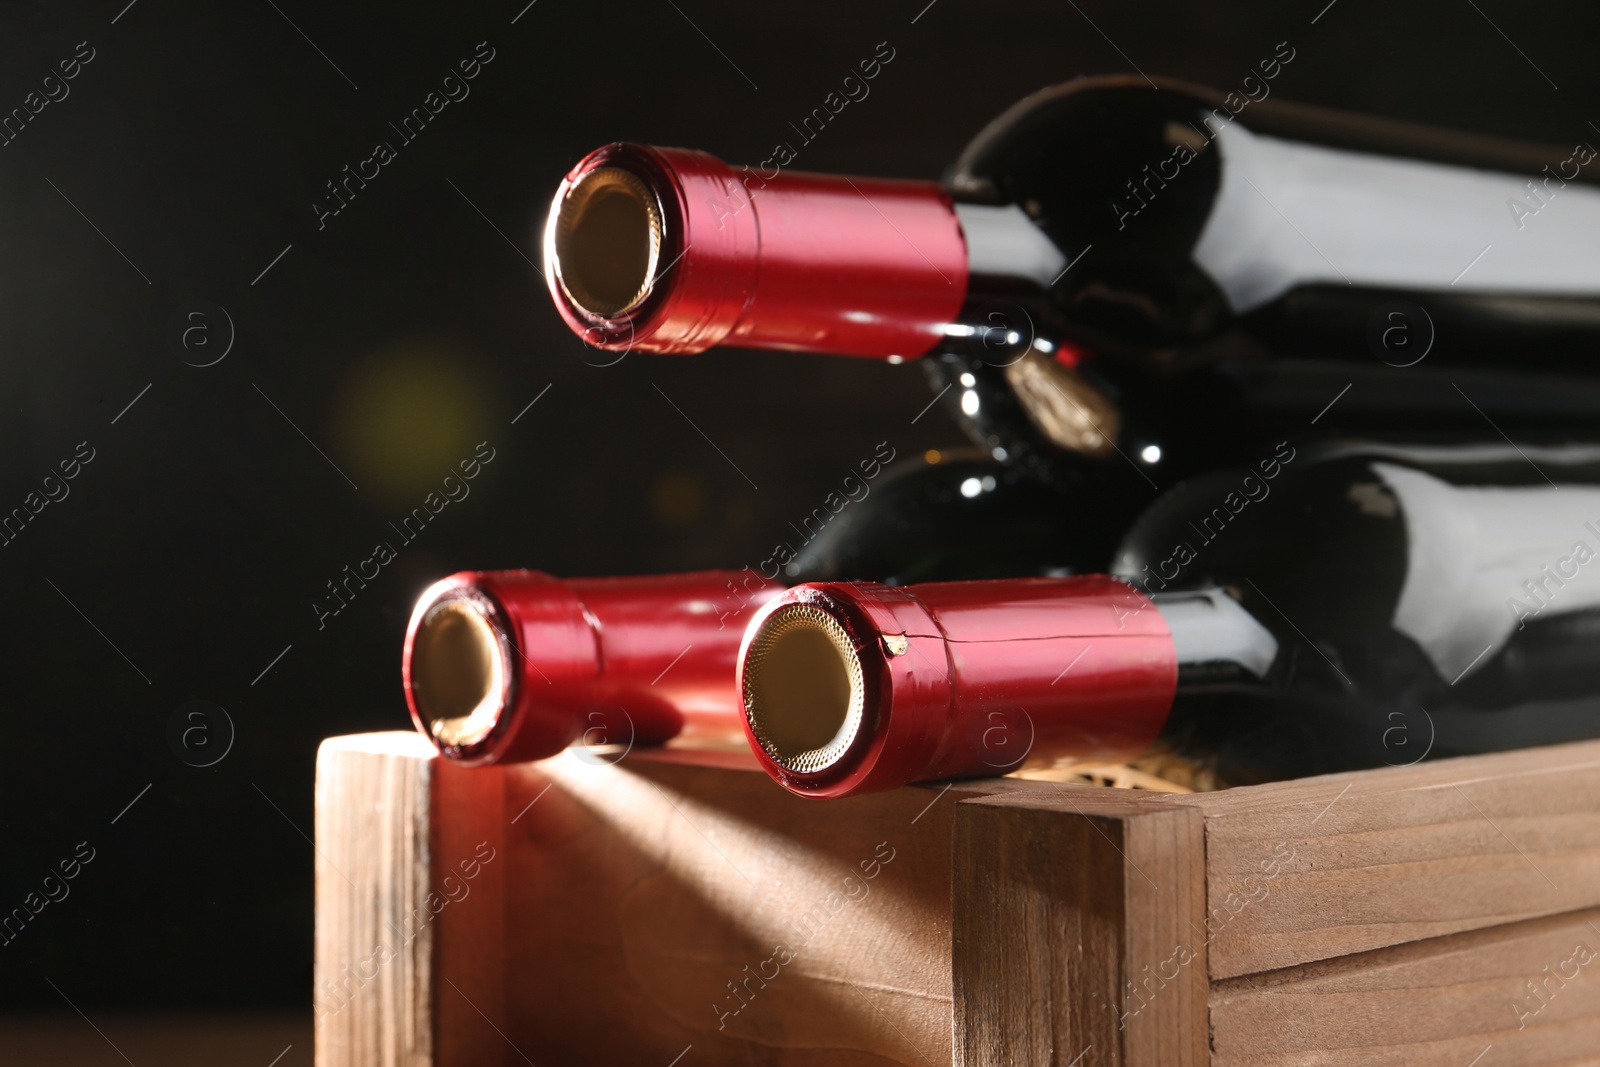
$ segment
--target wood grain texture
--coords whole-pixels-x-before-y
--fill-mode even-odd
[[[504,955],[507,919],[506,902],[511,866],[505,839],[505,776],[466,769],[434,757],[428,761],[432,785],[428,825],[431,900],[427,901],[432,955],[431,979],[426,984],[434,1015],[435,1062],[427,1067],[513,1064],[523,1062],[504,1036],[511,1029],[506,1002]]]
[[[956,1063],[968,1067],[1021,1064],[1198,1066],[1207,1063],[1204,852],[1201,814],[1180,804],[1150,805],[1125,794],[1090,787],[1058,786],[1054,790],[1004,795],[957,804],[953,855],[954,879],[952,956]]]
[[[1600,905],[1600,741],[1570,744],[1178,797],[1151,796],[1143,802],[1159,807],[1178,802],[1204,811],[1210,901],[1250,899],[1217,928],[1209,948],[1211,977],[1224,978]]]
[[[1600,959],[1573,964],[1578,943],[1600,952],[1600,742],[1201,794],[1167,795],[999,779],[821,802],[792,797],[760,775],[746,753],[572,751],[546,763],[468,771],[441,761],[412,733],[330,739],[319,752],[317,790],[317,1062],[320,1067],[408,1067],[615,1062],[716,1065],[1066,1064],[1093,1065],[1466,1064],[1492,1044],[1483,1064],[1600,1063]]]
[[[504,856],[481,860],[502,841],[503,799],[501,775],[478,776],[438,761],[426,740],[413,733],[384,733],[329,739],[319,749],[316,782],[315,868],[317,911],[314,988],[316,1064],[320,1067],[447,1067],[464,1063],[499,1064],[506,1049],[484,1017],[504,1026],[502,951]]]
[[[957,800],[1040,786],[1003,780],[914,788],[829,803],[796,798],[769,782],[745,753],[635,752],[613,765],[614,753],[575,750],[544,763],[466,771],[437,759],[421,737],[380,733],[326,741],[318,763],[318,1067],[456,1067],[467,1064],[635,1062],[665,1066],[691,1046],[695,1065],[948,1064],[951,1056],[950,849]],[[408,926],[404,917],[429,912],[429,891],[438,914]]]
[[[614,768],[569,755],[507,770],[509,870],[508,993],[513,1038],[535,1063],[626,1062],[666,1064],[692,1045],[694,1064],[949,1064],[951,1055],[950,926],[950,838],[957,799],[1024,787],[1006,780],[920,788],[825,802],[792,797],[760,774],[633,757]]]
[[[1600,910],[1589,910],[1433,939],[1215,984],[1210,998],[1214,1067],[1294,1067],[1310,1064],[1360,1065],[1367,1067],[1527,1067],[1600,1063]]]

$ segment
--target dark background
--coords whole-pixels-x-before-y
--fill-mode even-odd
[[[1298,54],[1271,86],[1284,98],[1558,144],[1600,137],[1593,4],[1309,2],[1231,4],[911,0],[770,5],[714,0],[403,5],[105,0],[91,4],[8,3],[0,12],[0,113],[10,111],[84,40],[96,56],[0,155],[0,515],[17,506],[85,440],[96,457],[0,554],[6,750],[0,768],[0,916],[8,913],[84,841],[97,856],[0,954],[0,1001],[12,1009],[115,1010],[309,1006],[312,948],[312,775],[317,742],[330,734],[407,727],[397,666],[408,609],[427,583],[456,569],[529,565],[567,576],[753,564],[882,440],[906,458],[961,439],[940,408],[911,423],[931,397],[916,367],[724,350],[690,358],[633,355],[608,368],[564,329],[530,263],[549,197],[565,169],[598,144],[618,138],[705,148],[734,163],[760,161],[782,140],[800,149],[794,169],[935,177],[988,118],[1035,88],[1083,74],[1148,72],[1230,89],[1286,39]],[[322,629],[311,606],[343,568],[364,558],[482,440],[496,454],[479,479]],[[196,698],[225,708],[238,732],[229,754],[209,769],[185,765],[166,737],[174,711]],[[875,82],[808,146],[790,128],[885,40],[896,54]],[[198,299],[226,309],[237,339],[222,361],[168,344],[169,322]],[[485,40],[495,56],[412,144],[389,129]],[[311,203],[382,139],[399,155],[320,231]]]

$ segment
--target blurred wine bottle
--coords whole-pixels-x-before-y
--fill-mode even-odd
[[[1060,478],[1047,482],[971,448],[930,452],[920,460],[912,460],[832,518],[780,573],[785,582],[875,580],[890,584],[1101,572],[1105,569],[1123,534],[1150,497],[1149,487],[1083,458],[1060,464]]]

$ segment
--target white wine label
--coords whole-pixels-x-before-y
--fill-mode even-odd
[[[1195,261],[1214,279],[1237,314],[1266,305],[1299,285],[1328,283],[1443,291],[1586,295],[1600,292],[1600,188],[1568,180],[1595,157],[1594,149],[1579,144],[1569,158],[1555,158],[1538,174],[1513,174],[1353,152],[1254,134],[1234,122],[1215,132],[1221,155],[1221,189],[1194,253]]]
[[[1459,487],[1412,468],[1376,462],[1371,465],[1400,503],[1408,535],[1408,568],[1392,625],[1419,643],[1446,681],[1453,683],[1483,668],[1530,619],[1600,607],[1600,488],[1579,484],[1506,487]]]

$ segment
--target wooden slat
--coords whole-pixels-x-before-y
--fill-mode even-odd
[[[1226,978],[1534,917],[1600,905],[1600,742],[1579,743],[1170,798],[1152,797],[1144,802],[1157,806],[1181,803],[1205,812],[1208,896],[1213,913],[1209,959],[1211,977]]]
[[[318,757],[318,982],[365,956],[408,910],[487,841],[496,858],[481,865],[466,897],[448,906],[350,998],[323,997],[318,1067],[456,1067],[467,1064],[666,1062],[692,1046],[695,1066],[769,1064],[947,1065],[951,1059],[950,846],[956,800],[1042,786],[1003,780],[915,788],[827,803],[792,797],[762,775],[746,753],[635,752],[614,766],[592,752],[572,752],[543,763],[466,771],[437,759],[419,736],[384,734],[330,740]]]
[[[503,946],[506,934],[508,883],[513,869],[506,845],[505,776],[465,768],[431,756],[428,764],[433,784],[429,823],[431,890],[444,901],[431,924],[433,961],[429,989],[434,1015],[435,1067],[521,1063],[502,1035],[511,1028],[507,1011]]]
[[[792,797],[752,768],[743,773],[633,757],[617,767],[595,765],[572,755],[508,770],[508,811],[522,816],[512,829],[508,988],[514,1041],[535,1062],[667,1062],[692,1045],[694,1064],[950,1064],[950,841],[956,800],[1024,786],[1007,780],[913,789],[827,802]],[[626,1025],[598,1025],[600,1018],[626,1020]]]
[[[317,1067],[452,1067],[457,1064],[499,1064],[506,1048],[484,1019],[505,1025],[500,954],[504,909],[503,800],[500,774],[477,775],[436,760],[430,745],[415,733],[384,733],[329,739],[319,749],[316,788],[316,926],[314,998]]]
[[[991,797],[958,804],[955,829],[952,963],[955,1004],[955,1063],[962,1065],[1193,1065],[1207,1064],[1205,1018],[1204,851],[1201,814],[1180,804],[1153,805],[1119,793],[1088,787],[1060,786],[1056,790]]]
[[[1537,1067],[1600,1063],[1600,909],[1434,939],[1216,984],[1209,1004],[1215,1067],[1297,1067],[1312,1064],[1361,1065],[1365,1067]]]

